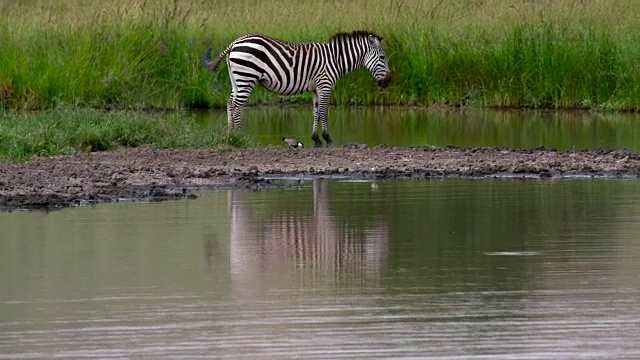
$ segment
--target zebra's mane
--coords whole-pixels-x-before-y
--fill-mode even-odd
[[[340,41],[344,39],[357,38],[365,38],[371,35],[374,36],[380,40],[382,40],[382,37],[370,31],[361,30],[357,30],[350,33],[343,32],[339,33],[336,34],[331,37],[329,41],[330,42]]]

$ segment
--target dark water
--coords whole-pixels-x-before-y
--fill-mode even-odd
[[[388,183],[319,181],[301,183],[299,188],[259,192],[239,191],[202,193],[199,199],[158,203],[119,203],[49,212],[0,212],[0,359],[51,358],[206,358],[217,357],[264,358],[410,357],[454,359],[577,358],[640,358],[640,182],[625,180],[518,181],[510,180],[438,180]]]
[[[636,114],[597,114],[585,112],[540,112],[469,110],[437,111],[420,109],[363,107],[359,108],[331,108],[330,132],[338,145],[352,142],[373,145],[386,144],[391,146],[452,145],[465,147],[486,146],[502,146],[527,149],[543,146],[560,150],[575,150],[602,148],[615,150],[624,148],[640,153],[640,116]],[[310,135],[312,127],[312,109],[307,107],[246,108],[243,124],[248,133],[259,142],[267,144],[281,144],[281,137],[295,137],[311,145]],[[226,125],[226,112],[218,110],[197,115],[205,122],[211,121]]]

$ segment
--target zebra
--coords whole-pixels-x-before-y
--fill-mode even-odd
[[[225,55],[232,88],[227,104],[228,131],[241,131],[241,117],[243,109],[251,93],[258,82],[271,91],[283,95],[290,95],[313,92],[313,123],[312,138],[316,147],[321,147],[322,143],[318,135],[318,123],[322,123],[322,136],[329,147],[333,142],[328,130],[328,107],[331,93],[338,79],[356,69],[362,67],[366,67],[382,88],[387,87],[391,80],[387,59],[381,44],[383,38],[373,32],[360,30],[349,33],[337,33],[324,43],[295,43],[277,39],[261,34],[247,34],[236,39],[212,61],[210,48],[204,53],[204,65],[212,73]]]

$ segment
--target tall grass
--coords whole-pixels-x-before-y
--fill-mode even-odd
[[[105,111],[87,108],[83,109],[61,107],[54,109],[34,112],[16,111],[0,111],[0,160],[19,161],[27,160],[37,156],[44,156],[108,150],[124,147],[135,147],[145,145],[151,145],[159,148],[200,147],[224,149],[231,147],[245,147],[253,144],[243,135],[226,135],[226,131],[218,126],[203,124],[192,117],[176,112],[161,114],[125,110]]]
[[[633,110],[640,109],[640,22],[640,1],[632,0],[538,0],[507,0],[450,2],[442,0],[356,0],[348,1],[296,0],[222,0],[213,2],[190,0],[117,0],[106,2],[87,0],[0,0],[0,106],[16,109],[35,109],[53,107],[61,104],[98,107],[159,108],[224,107],[230,88],[224,64],[213,75],[202,68],[199,60],[204,50],[210,46],[219,51],[239,35],[250,32],[260,32],[292,41],[324,41],[339,30],[370,29],[383,35],[394,79],[390,88],[381,91],[364,69],[339,82],[332,99],[335,104],[442,104],[492,107],[575,108]],[[284,98],[259,88],[251,97],[251,103],[269,103],[310,101],[309,95]]]

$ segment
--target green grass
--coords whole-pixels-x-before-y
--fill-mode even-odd
[[[418,105],[444,104],[458,106],[537,108],[583,108],[601,110],[638,110],[640,106],[640,20],[640,0],[549,1],[506,0],[450,2],[439,0],[356,0],[352,1],[224,0],[214,2],[190,0],[119,0],[104,2],[89,0],[0,0],[0,107],[12,109],[39,109],[59,106],[149,108],[172,109],[225,106],[230,89],[226,66],[222,65],[215,74],[208,73],[200,64],[201,54],[210,46],[219,51],[239,35],[250,32],[260,32],[292,41],[324,41],[339,30],[370,29],[383,35],[394,77],[390,88],[380,90],[366,70],[360,70],[339,82],[332,101],[340,105],[369,105],[373,104]],[[258,88],[251,97],[251,104],[310,102],[310,96],[282,97]]]
[[[187,116],[178,112],[163,114],[124,110],[106,111],[92,109],[60,108],[33,112],[18,112],[10,111],[0,112],[0,160],[9,161],[22,161],[31,159],[36,156],[46,156],[115,149],[121,147],[133,147],[149,145],[161,148],[200,147],[224,149],[234,147],[256,146],[247,137],[235,134],[227,135],[226,129],[222,129],[218,126],[203,124],[191,116]]]

